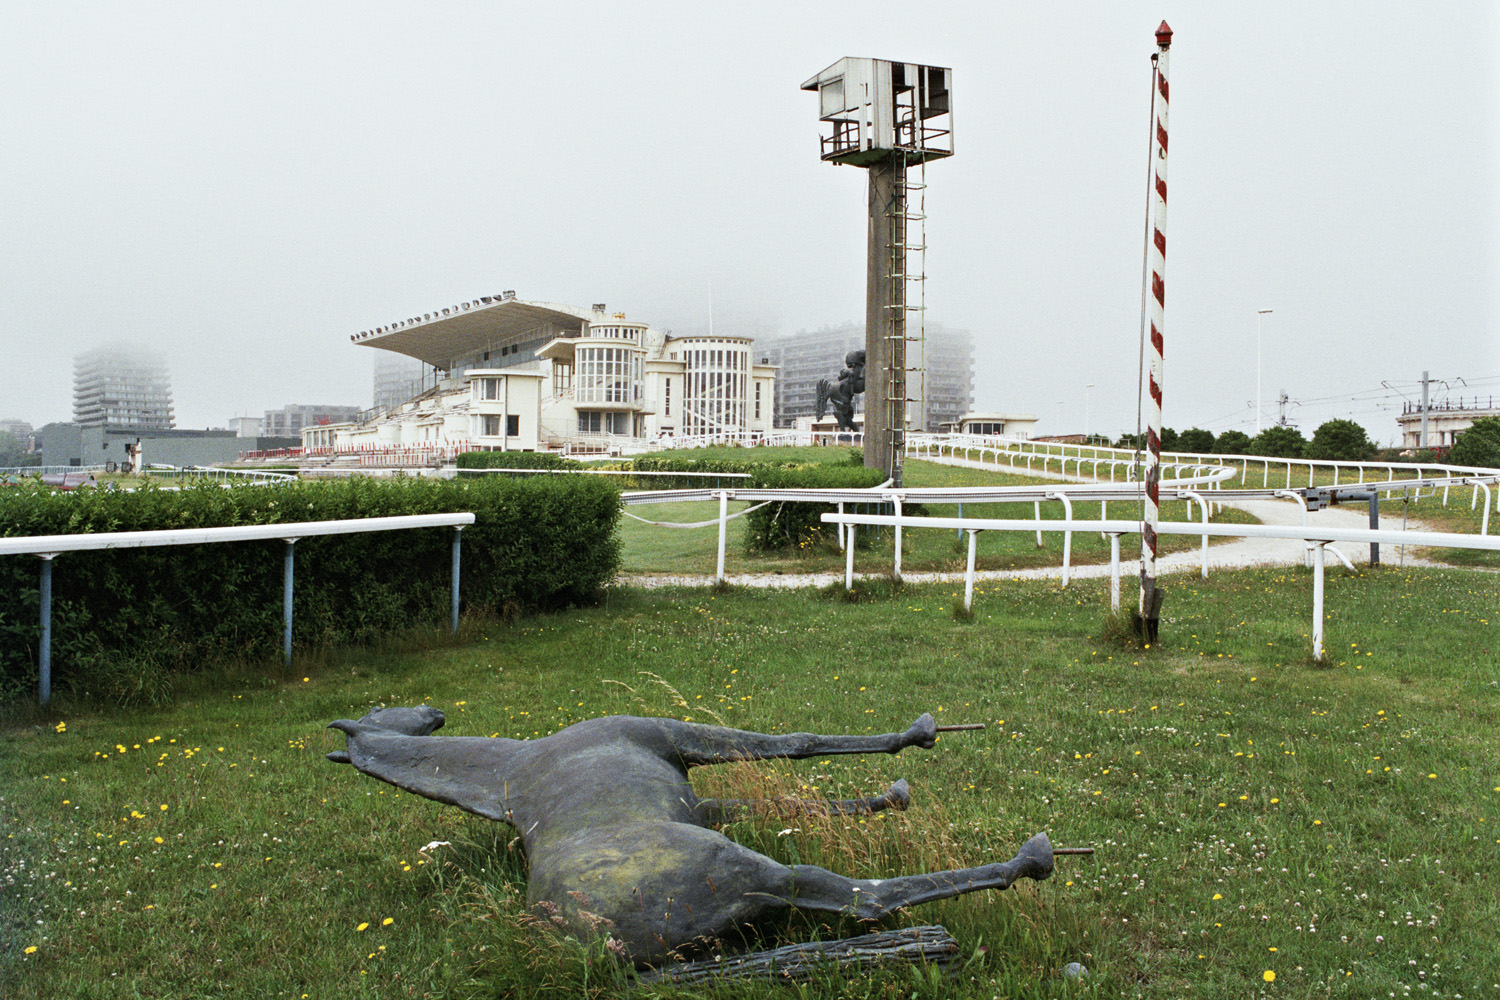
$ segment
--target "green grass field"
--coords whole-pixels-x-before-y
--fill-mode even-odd
[[[668,714],[765,731],[888,732],[931,710],[943,722],[985,722],[984,732],[945,734],[932,752],[696,770],[701,791],[871,795],[903,775],[913,787],[913,809],[872,818],[744,821],[726,832],[785,862],[810,862],[869,877],[1008,858],[1025,837],[1045,828],[1057,844],[1096,846],[1094,857],[1062,859],[1052,881],[915,908],[898,923],[945,923],[968,959],[951,981],[906,971],[866,973],[789,988],[741,984],[674,995],[840,997],[1483,997],[1500,995],[1500,685],[1495,624],[1500,578],[1463,570],[1384,571],[1329,576],[1326,668],[1309,662],[1310,574],[1302,569],[1241,571],[1170,583],[1159,642],[1149,650],[1101,641],[1106,583],[1006,582],[981,587],[972,622],[953,619],[953,587],[914,587],[856,604],[808,591],[613,590],[602,606],[506,623],[469,621],[461,639],[412,637],[404,645],[301,662],[289,678],[276,670],[206,678],[167,709],[104,711],[57,702],[49,713],[14,705],[0,733],[3,900],[0,994],[9,997],[626,997],[625,983],[599,951],[535,928],[524,911],[524,868],[508,828],[405,794],[322,758],[344,740],[323,725],[382,704],[432,703],[448,713],[447,735],[533,737],[600,713]],[[790,918],[764,927],[768,944],[852,930]],[[1082,985],[1058,976],[1070,960],[1093,970]]]

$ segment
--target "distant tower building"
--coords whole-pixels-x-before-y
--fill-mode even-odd
[[[863,325],[848,323],[813,331],[802,331],[790,336],[766,342],[757,352],[764,361],[779,368],[775,389],[773,417],[775,427],[790,428],[801,417],[814,418],[816,414],[817,383],[821,379],[835,380],[844,363],[847,352],[865,349],[865,334]],[[863,412],[863,395],[855,397],[855,412]]]
[[[961,417],[972,409],[974,402],[974,354],[972,338],[968,331],[950,331],[937,324],[928,323],[920,364],[926,371],[910,376],[909,383],[912,395],[917,401],[913,403],[910,418],[912,428],[929,432],[941,432],[948,426],[956,426]]]
[[[75,356],[74,368],[74,423],[84,426],[140,430],[171,430],[174,423],[169,371],[163,358],[151,350],[123,345],[111,345]]]
[[[434,379],[425,375],[429,367],[419,360],[402,355],[379,352],[374,362],[374,408],[378,410],[388,410],[413,398],[435,383]]]
[[[866,348],[865,326],[848,323],[815,331],[805,331],[767,343],[756,351],[763,360],[780,368],[776,384],[774,418],[776,427],[792,427],[799,417],[814,418],[818,379],[835,379],[848,352]],[[909,391],[913,399],[910,407],[909,427],[936,433],[972,409],[974,388],[972,336],[966,331],[950,331],[936,323],[928,323],[925,344],[913,348],[910,365],[926,369],[909,376]],[[863,412],[862,397],[856,396],[856,412]]]

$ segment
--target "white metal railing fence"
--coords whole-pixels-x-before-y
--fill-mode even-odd
[[[463,527],[474,524],[474,513],[448,513],[342,520],[188,529],[0,537],[0,555],[32,555],[41,559],[40,586],[39,700],[44,707],[50,700],[51,678],[51,620],[53,560],[61,553],[277,539],[285,543],[283,566],[283,661],[289,666],[291,661],[294,546],[297,541],[309,537],[448,526],[454,528],[451,563],[451,629],[457,632],[460,588],[460,534]]]
[[[892,508],[898,517],[907,503],[955,503],[962,518],[964,504],[1032,502],[1035,517],[1030,521],[1040,546],[1045,525],[1059,523],[1041,519],[1041,503],[1055,501],[1064,507],[1064,520],[1071,522],[1074,502],[1099,502],[1101,523],[1108,519],[1108,503],[1139,501],[1144,486],[1139,481],[1127,483],[1076,483],[1066,486],[959,487],[890,489],[889,484],[867,490],[722,488],[628,491],[622,494],[622,504],[636,505],[717,500],[720,512],[715,519],[672,527],[707,527],[716,524],[718,532],[716,583],[725,583],[724,571],[728,521],[749,511],[728,512],[728,503],[809,502],[836,504],[842,517],[848,505],[877,505]],[[1301,505],[1303,525],[1307,525],[1308,503],[1303,493],[1278,489],[1219,489],[1235,473],[1231,467],[1183,467],[1191,474],[1159,483],[1159,496],[1198,504],[1202,525],[1206,528],[1214,508],[1233,500],[1290,499]],[[1472,486],[1476,500],[1482,491],[1486,499],[1479,536],[1488,535],[1490,484],[1500,481],[1500,474],[1490,476],[1366,483],[1370,495],[1413,489],[1447,490],[1455,486]],[[902,524],[894,527],[893,574],[899,580],[902,572]],[[1061,569],[1063,585],[1067,584],[1071,568],[1071,530],[1065,530]],[[1192,532],[1202,534],[1201,571],[1206,579],[1209,567],[1209,531]],[[842,530],[837,535],[840,548],[853,559]],[[1105,535],[1106,529],[1091,527]]]
[[[232,484],[263,484],[296,481],[300,478],[296,473],[273,470],[254,470],[231,468],[188,466],[180,468],[168,466],[153,465],[144,470],[145,477],[151,478],[196,480]]]
[[[1130,450],[1098,445],[1040,441],[1010,437],[945,434],[913,434],[908,436],[908,454],[913,457],[955,457],[992,465],[1004,471],[1034,475],[1070,475],[1079,479],[1123,478],[1127,481],[1139,480],[1143,457]],[[1489,477],[1500,475],[1500,470],[1438,463],[1409,463],[1378,461],[1341,461],[1209,453],[1162,452],[1163,465],[1228,467],[1234,469],[1241,486],[1290,489],[1301,485],[1304,474],[1307,486],[1364,484],[1383,472],[1385,480],[1438,478]],[[1500,495],[1495,509],[1500,512]]]
[[[94,473],[104,473],[108,470],[105,464],[95,465],[70,465],[66,466],[58,465],[10,467],[0,468],[0,475],[5,475],[25,477],[38,477],[42,475]]]
[[[1270,525],[1223,525],[1205,523],[1199,524],[1183,522],[1161,522],[1156,526],[1159,534],[1196,535],[1303,540],[1314,547],[1313,630],[1313,658],[1322,660],[1325,550],[1331,542],[1378,543],[1500,551],[1500,536],[1476,535],[1441,532]],[[1070,519],[1049,521],[965,518],[833,513],[822,515],[822,521],[852,531],[855,525],[961,530],[969,533],[967,569],[965,576],[965,610],[972,609],[976,538],[981,531],[1049,531],[1100,530],[1112,536],[1111,609],[1118,613],[1120,576],[1119,535],[1139,532],[1138,521],[1077,521]],[[847,554],[845,586],[853,589],[853,541],[844,545]]]

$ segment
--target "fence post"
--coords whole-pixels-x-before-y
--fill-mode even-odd
[[[1324,547],[1328,543],[1321,541],[1311,543],[1315,549],[1314,565],[1313,624],[1313,659],[1320,662],[1323,658],[1324,562],[1325,558]]]
[[[462,526],[455,526],[451,551],[451,621],[450,630],[452,634],[457,634],[459,622],[460,602],[460,571],[461,537]]]
[[[52,563],[55,553],[39,554],[41,564],[39,590],[40,594],[40,622],[41,628],[39,650],[39,704],[44,707],[49,704],[51,683],[50,661],[51,651]]]
[[[294,547],[298,538],[286,538],[283,569],[283,617],[284,621],[283,650],[284,667],[290,669],[292,659],[293,609]]]
[[[727,512],[728,492],[720,490],[718,494],[719,502],[718,537],[716,578],[716,584],[723,585],[725,578],[725,558],[727,527]]]
[[[1072,531],[1067,529],[1064,533],[1063,556],[1061,578],[1061,585],[1065,587],[1069,584],[1070,568],[1071,540]],[[1055,498],[1061,501],[1064,507],[1064,516],[1070,523],[1073,517],[1071,501],[1065,493],[1054,494]]]
[[[1118,615],[1120,606],[1120,532],[1115,532],[1109,533],[1111,545],[1111,612]]]
[[[974,586],[975,574],[977,530],[969,529],[968,534],[967,560],[964,607],[966,612],[972,611],[972,598]]]
[[[846,590],[853,591],[853,570],[855,543],[855,525],[851,523],[840,528],[847,528],[848,534],[845,547],[846,561],[846,571],[845,578]]]
[[[903,513],[903,503],[901,495],[895,495],[894,500],[894,511],[896,519],[894,527],[893,550],[894,555],[893,570],[894,581],[899,584],[902,579],[902,551],[903,531],[901,520]]]

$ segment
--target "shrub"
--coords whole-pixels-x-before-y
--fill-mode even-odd
[[[1240,455],[1247,454],[1251,441],[1250,437],[1242,431],[1236,430],[1228,430],[1219,435],[1214,444],[1213,450],[1214,454],[1229,454]]]
[[[578,469],[584,467],[582,463],[551,452],[503,451],[470,451],[457,455],[456,466],[460,469]]]
[[[1285,458],[1301,458],[1306,442],[1301,433],[1294,428],[1279,425],[1265,428],[1249,443],[1249,454],[1263,456]]]
[[[1460,433],[1448,453],[1448,461],[1456,465],[1489,468],[1500,468],[1500,417],[1477,418],[1470,428]]]
[[[1202,454],[1213,452],[1216,437],[1210,431],[1199,428],[1190,428],[1180,433],[1178,440],[1178,450],[1184,452]]]
[[[1317,460],[1334,461],[1359,461],[1371,457],[1377,449],[1369,440],[1364,427],[1354,421],[1343,419],[1328,420],[1318,427],[1303,452],[1304,457]]]
[[[747,546],[751,551],[783,549],[798,546],[826,533],[820,518],[823,513],[837,511],[836,503],[773,502],[747,515]],[[752,482],[755,488],[819,489],[868,489],[879,485],[887,478],[881,470],[849,465],[820,465],[788,469],[760,467],[755,470]],[[867,540],[874,533],[863,531],[857,533],[858,539]]]
[[[618,492],[612,484],[586,477],[546,477],[537,481],[493,477],[479,480],[367,479],[223,489],[209,483],[175,492],[156,488],[64,494],[29,485],[0,493],[0,535],[11,536],[241,525],[467,511],[475,513],[476,523],[463,531],[463,598],[471,609],[549,609],[589,601],[619,565]],[[283,544],[279,540],[66,554],[56,559],[53,580],[54,679],[59,688],[101,693],[94,678],[149,668],[170,674],[196,671],[207,661],[268,657],[280,647]],[[295,545],[294,642],[302,647],[360,641],[447,616],[452,528],[306,538]],[[39,604],[36,559],[0,559],[0,698],[35,686]]]

